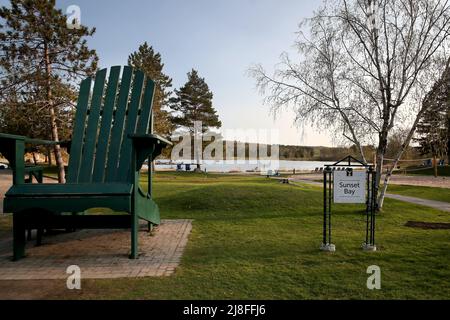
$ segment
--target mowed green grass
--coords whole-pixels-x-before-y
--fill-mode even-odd
[[[450,202],[450,189],[448,188],[425,187],[419,186],[395,185],[391,184],[388,188],[388,193],[398,194],[401,195],[415,197],[419,198],[444,202]]]
[[[193,230],[181,264],[174,276],[167,278],[158,278],[85,281],[82,294],[76,298],[173,299],[393,299],[450,299],[450,230],[423,230],[407,228],[403,225],[409,220],[433,222],[450,222],[450,214],[418,206],[387,200],[385,210],[378,218],[377,231],[377,240],[380,251],[375,253],[363,252],[360,247],[365,237],[365,219],[361,206],[334,206],[333,235],[337,250],[334,254],[320,252],[322,229],[322,191],[312,186],[297,187],[281,184],[276,181],[259,177],[157,173],[154,185],[155,196],[164,219],[194,219]],[[369,291],[366,286],[367,277],[366,270],[370,265],[379,265],[382,271],[382,291]]]
[[[54,298],[81,299],[450,299],[450,230],[425,230],[408,228],[404,226],[407,221],[450,222],[450,214],[388,199],[383,213],[379,215],[377,222],[377,243],[380,251],[372,253],[362,252],[361,247],[365,237],[365,218],[362,206],[338,205],[333,206],[333,241],[337,247],[337,252],[332,254],[319,251],[322,238],[322,191],[318,187],[283,185],[274,180],[256,176],[197,175],[193,174],[157,173],[154,182],[155,199],[160,207],[163,219],[193,219],[193,230],[181,263],[173,276],[164,278],[117,279],[111,280],[83,280],[81,292],[67,292]],[[366,270],[371,265],[380,266],[382,274],[382,289],[378,291],[369,291],[366,286],[367,277]]]

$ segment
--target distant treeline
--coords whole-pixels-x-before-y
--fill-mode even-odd
[[[303,146],[299,146],[281,145],[279,149],[280,155],[280,160],[294,160],[317,161],[334,161],[342,159],[350,154],[356,158],[360,158],[359,154],[355,147],[324,147],[320,146],[316,147]],[[370,159],[374,153],[374,147],[367,147],[365,153],[368,159]]]
[[[349,155],[360,158],[359,154],[355,147],[337,147],[305,146],[279,145],[279,159],[284,160],[322,161],[332,161],[339,160]],[[250,150],[257,150],[257,157],[259,158],[267,156],[272,156],[272,147],[269,145],[238,142],[234,141],[234,149],[233,158],[246,159],[250,159]],[[374,153],[374,147],[368,146],[364,148],[367,159],[371,161]],[[223,141],[223,153],[224,159],[227,159],[226,155],[227,145],[232,146],[233,142]],[[192,143],[191,159],[194,159],[194,151],[193,140]],[[170,158],[171,150],[167,150],[165,156],[166,158]],[[203,149],[211,143],[209,142],[204,142]],[[215,151],[211,156],[215,157]],[[260,150],[264,154],[260,154]],[[245,150],[245,156],[243,151],[243,150]],[[190,156],[186,156],[187,159]]]

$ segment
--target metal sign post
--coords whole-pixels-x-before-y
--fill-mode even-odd
[[[333,172],[330,166],[327,166],[324,172],[324,181],[323,179],[324,187],[324,208],[323,231],[323,241],[321,246],[321,250],[331,252],[335,252],[336,248],[334,244],[332,244],[331,239],[331,220],[332,188]]]
[[[327,165],[324,171],[323,189],[324,193],[323,234],[323,238],[321,248],[322,251],[335,252],[336,247],[332,242],[332,234],[331,211],[333,199],[335,203],[366,203],[366,238],[362,248],[367,251],[376,251],[375,238],[376,189],[375,172],[372,165],[370,166],[350,156],[332,165]],[[365,168],[366,172],[356,171],[352,170],[356,167]],[[345,166],[345,171],[336,170],[335,168]]]
[[[371,165],[368,167],[367,174],[367,197],[366,220],[366,239],[364,244],[363,249],[367,251],[376,251],[377,249],[375,243],[375,231],[376,209],[376,198],[377,194],[376,189],[376,173]]]

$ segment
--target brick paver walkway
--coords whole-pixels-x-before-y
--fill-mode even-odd
[[[42,246],[36,248],[33,241],[27,243],[27,257],[17,262],[11,262],[12,250],[12,238],[0,239],[0,280],[38,280],[65,279],[69,276],[66,272],[68,266],[75,265],[80,266],[82,279],[98,279],[113,278],[170,276],[174,273],[180,261],[190,233],[192,228],[192,220],[164,220],[159,227],[154,230],[152,235],[145,231],[144,225],[139,235],[140,257],[137,261],[128,259],[130,247],[130,232],[126,230],[85,230],[77,232],[44,237]]]

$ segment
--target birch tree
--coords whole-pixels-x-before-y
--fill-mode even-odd
[[[294,59],[286,53],[282,55],[281,63],[272,74],[259,65],[250,69],[266,101],[275,111],[290,105],[295,109],[298,122],[311,122],[319,128],[336,131],[357,148],[363,160],[367,162],[362,145],[370,142],[376,144],[376,191],[378,195],[378,208],[382,209],[385,193],[394,169],[412,140],[418,123],[427,107],[422,101],[442,72],[442,67],[447,59],[450,30],[450,6],[447,0],[337,0],[325,1],[320,9],[300,24],[296,46],[299,56]],[[383,167],[389,136],[397,128],[407,129],[406,137],[382,183]]]

